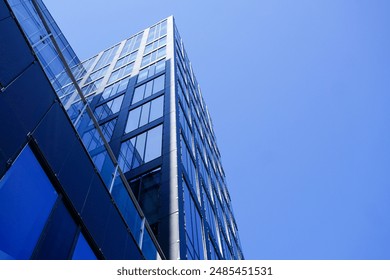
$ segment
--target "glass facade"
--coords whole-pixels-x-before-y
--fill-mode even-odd
[[[233,215],[229,194],[225,180],[225,174],[221,164],[221,158],[216,143],[213,127],[208,109],[204,102],[201,91],[179,33],[176,27],[174,27],[174,51],[176,71],[177,107],[179,123],[178,132],[180,131],[180,145],[182,169],[184,198],[184,216],[187,212],[192,217],[190,222],[185,217],[185,225],[190,224],[190,227],[186,227],[187,240],[187,259],[202,258],[204,247],[208,252],[204,255],[209,259],[243,259],[243,255],[239,240],[236,222]],[[203,230],[194,230],[193,221]],[[188,228],[191,228],[191,239],[188,235]],[[199,234],[203,235],[201,239],[195,238]],[[198,242],[202,242],[202,246],[197,246]]]
[[[102,183],[104,192],[110,197],[142,255],[146,259],[243,259],[236,223],[210,116],[182,41],[172,16],[82,62],[77,57],[48,13],[42,18],[31,1],[9,1],[8,1],[38,58],[51,84],[68,115],[82,144]],[[15,244],[13,231],[0,230],[0,258],[46,258],[97,259],[87,239],[88,227],[79,225],[68,212],[48,178],[45,183],[36,182],[42,190],[33,194],[37,197],[41,195],[46,202],[23,210],[11,208],[21,220],[27,215],[36,224],[35,233],[26,237],[22,230],[17,234],[25,243],[10,249],[5,243]],[[23,171],[16,162],[0,182],[0,202],[10,200],[7,190],[18,184],[11,174]],[[43,227],[47,223],[48,215],[55,215],[57,221],[46,226],[51,237],[44,242],[38,242]],[[48,248],[54,243],[64,249],[64,255],[52,256],[57,247]],[[19,164],[23,164],[27,160],[33,161],[33,156],[24,160],[27,148],[21,154]],[[0,223],[11,226],[11,221],[0,215]],[[37,0],[39,9],[47,11],[42,2]],[[53,41],[59,41],[61,56]],[[11,207],[4,202],[0,204],[0,208]],[[50,33],[45,26],[45,21],[49,22]],[[39,172],[39,165],[30,172]],[[68,237],[62,239],[60,231]],[[30,230],[27,221],[25,231]],[[40,211],[34,218],[34,211]]]
[[[122,143],[118,160],[120,166],[122,171],[126,172],[150,161],[156,158],[161,156],[162,136],[162,127],[161,125],[140,134]]]
[[[30,147],[26,146],[11,167],[0,181],[0,259],[66,259],[73,254],[74,249],[72,245],[79,232],[77,224],[69,213],[51,182]],[[89,250],[89,258],[96,258],[95,254],[86,240],[84,240],[83,250]],[[44,236],[42,233],[44,228],[46,229]]]

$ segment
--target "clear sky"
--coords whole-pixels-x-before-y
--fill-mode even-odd
[[[215,0],[157,0],[139,1],[117,0],[106,1],[78,0],[44,0],[56,20],[80,58],[84,59],[170,15],[174,16],[212,117],[223,162],[244,252],[246,259],[390,259],[390,0],[247,0],[237,1]]]

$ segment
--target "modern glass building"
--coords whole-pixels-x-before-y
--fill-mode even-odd
[[[196,78],[173,17],[169,17],[84,61],[80,61],[41,1],[0,0],[0,34],[6,34],[0,49],[0,111],[1,127],[0,154],[0,259],[92,259],[244,259],[240,242],[211,119]]]

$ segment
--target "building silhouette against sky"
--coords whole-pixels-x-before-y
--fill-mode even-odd
[[[78,58],[41,1],[10,1],[0,0],[0,33],[2,37],[0,52],[0,114],[1,124],[0,155],[0,259],[244,259],[241,246],[210,115],[178,31],[171,16],[82,62]]]

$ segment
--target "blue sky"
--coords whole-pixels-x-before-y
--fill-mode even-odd
[[[186,1],[180,0],[158,1],[135,1],[113,0],[108,4],[90,0],[61,2],[53,0],[45,0],[46,4],[80,58],[84,59],[170,15],[174,15],[213,120],[241,237],[241,241],[246,259],[390,259],[390,35],[390,2],[386,0],[322,0],[314,1],[304,0]]]

